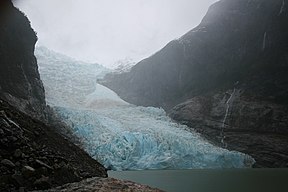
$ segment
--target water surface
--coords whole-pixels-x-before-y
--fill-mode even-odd
[[[109,177],[125,180],[128,180],[158,188],[170,192],[283,192],[288,192],[288,169],[194,169],[192,170],[160,170],[138,171],[109,171],[108,173]]]

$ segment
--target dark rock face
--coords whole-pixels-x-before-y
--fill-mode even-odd
[[[23,13],[16,9],[10,1],[5,0],[0,3],[0,97],[19,109],[36,118],[44,120],[45,118],[45,95],[43,86],[39,76],[37,62],[34,53],[34,47],[37,40],[36,34],[31,27],[30,23]]]
[[[37,38],[27,18],[18,10],[13,5],[10,0],[1,0],[0,3],[0,191],[24,191],[36,189],[46,189],[72,182],[76,182],[88,177],[108,177],[105,168],[78,147],[60,135],[56,133],[57,128],[46,125],[48,122],[53,125],[62,126],[53,115],[53,111],[46,107],[44,89],[38,71],[37,63],[34,54],[34,48]]]
[[[106,76],[102,83],[112,89],[127,101],[138,105],[162,107],[171,113],[171,117],[196,129],[212,141],[221,145],[224,136],[222,132],[230,132],[223,141],[230,148],[249,153],[256,159],[258,166],[272,167],[287,166],[288,159],[285,147],[288,127],[287,115],[288,77],[288,0],[220,0],[210,7],[201,24],[177,40],[172,41],[165,47],[154,55],[140,62],[127,73]]]
[[[187,101],[176,106],[171,110],[169,115],[174,119],[193,128],[215,144],[229,149],[243,152],[251,155],[256,161],[255,167],[288,167],[288,150],[286,146],[288,145],[288,131],[287,127],[288,123],[288,108],[287,106],[263,100],[257,100],[245,95],[245,92],[238,89],[207,95],[194,97]]]
[[[54,186],[57,186],[72,182],[76,182],[88,177],[108,177],[105,168],[83,151],[69,141],[65,139],[54,131],[54,128],[49,127],[37,120],[35,120],[21,112],[4,101],[0,100],[0,185],[0,191],[11,191],[21,189],[31,190],[36,189],[47,189]]]

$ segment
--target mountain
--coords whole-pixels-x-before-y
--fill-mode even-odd
[[[141,61],[128,72],[119,74],[108,74],[101,83],[113,90],[126,101],[137,105],[163,107],[170,115],[174,119],[195,129],[211,141],[218,145],[250,154],[256,161],[256,166],[263,167],[286,167],[288,158],[287,142],[288,132],[288,102],[287,98],[288,94],[288,36],[288,3],[284,0],[220,0],[211,6],[200,24],[179,39],[171,41],[162,49],[150,57]]]

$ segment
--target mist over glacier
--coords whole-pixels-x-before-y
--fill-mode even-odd
[[[215,168],[234,168],[251,167],[254,161],[251,157],[242,153],[234,151],[230,151],[214,146],[205,140],[197,133],[193,131],[188,131],[186,126],[175,123],[168,117],[163,109],[151,107],[143,107],[132,105],[124,101],[120,98],[111,90],[101,85],[97,84],[97,79],[103,77],[109,70],[98,64],[90,64],[77,61],[44,48],[37,48],[35,53],[38,60],[39,69],[46,91],[47,99],[47,103],[52,106],[64,122],[71,126],[73,133],[82,139],[85,150],[93,157],[98,160],[107,168],[115,170],[167,169]]]

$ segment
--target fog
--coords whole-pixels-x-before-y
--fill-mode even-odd
[[[208,8],[215,0],[60,0],[16,0],[13,4],[27,15],[39,39],[38,44],[80,60],[91,62],[96,62],[109,67],[113,66],[116,61],[128,58],[138,61],[153,54],[164,46],[170,41],[178,38],[199,24],[206,12]]]

